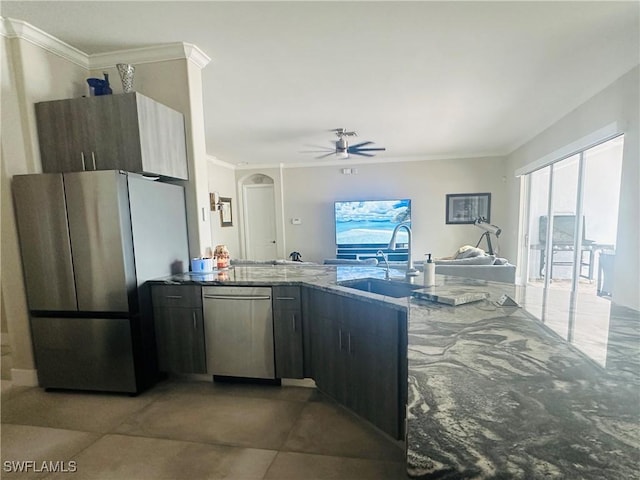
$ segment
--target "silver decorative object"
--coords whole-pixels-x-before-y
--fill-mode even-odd
[[[117,68],[121,78],[124,93],[128,93],[133,91],[133,85],[135,69],[134,65],[128,64],[116,64]]]

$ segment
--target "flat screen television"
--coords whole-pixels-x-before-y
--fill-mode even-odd
[[[339,201],[335,202],[335,222],[336,246],[371,245],[387,246],[390,240],[393,231],[398,223],[411,223],[411,199],[398,199],[396,200],[369,200]],[[408,236],[406,230],[401,229],[396,237],[397,243],[408,243]]]

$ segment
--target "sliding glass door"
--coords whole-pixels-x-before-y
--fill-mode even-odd
[[[526,177],[528,195],[527,254],[527,301],[530,311],[558,333],[584,349],[589,349],[589,337],[608,314],[609,304],[607,300],[613,292],[613,260],[615,256],[623,138],[619,136],[530,173]]]

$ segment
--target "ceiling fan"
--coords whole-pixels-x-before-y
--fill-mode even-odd
[[[374,153],[367,153],[374,151],[384,151],[387,149],[383,147],[367,147],[375,142],[369,141],[363,142],[350,146],[346,137],[358,135],[355,131],[349,131],[344,128],[337,128],[329,131],[334,132],[338,137],[337,141],[331,143],[335,143],[335,149],[331,149],[326,153],[315,158],[319,159],[334,155],[338,158],[347,159],[350,154],[368,157],[373,157]],[[310,153],[316,153],[319,151],[307,152]],[[323,152],[329,150],[327,147]]]

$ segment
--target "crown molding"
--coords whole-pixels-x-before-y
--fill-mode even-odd
[[[28,23],[17,19],[1,17],[0,28],[0,35],[10,39],[19,38],[61,57],[85,69],[89,69],[89,56],[80,50],[66,43]]]
[[[211,163],[215,165],[219,166],[232,170],[236,170],[237,168],[236,166],[230,163],[221,160],[214,156],[208,155],[206,156],[207,160]]]
[[[476,152],[478,153],[451,155],[417,155],[401,157],[369,158],[361,159],[351,155],[348,159],[316,160],[291,162],[275,164],[267,163],[263,164],[257,163],[250,163],[239,165],[235,167],[238,170],[277,169],[305,168],[322,167],[335,167],[348,168],[357,165],[380,165],[400,163],[440,161],[453,160],[486,159],[492,159],[506,158],[506,154],[498,152]]]
[[[119,63],[128,63],[135,64],[150,63],[180,59],[186,59],[201,69],[211,62],[211,58],[195,45],[182,42],[131,49],[127,49],[90,55],[68,44],[24,21],[11,18],[0,17],[0,35],[10,39],[19,38],[46,50],[88,70],[112,67]]]
[[[119,63],[140,64],[174,60],[186,59],[190,61],[200,68],[204,68],[211,60],[203,51],[196,46],[188,43],[180,42],[175,43],[107,52],[99,54],[90,55],[89,58],[90,69],[100,69],[112,67]]]
[[[196,45],[188,43],[183,43],[186,58],[197,66],[201,69],[207,66],[211,62],[211,58],[198,47]]]

